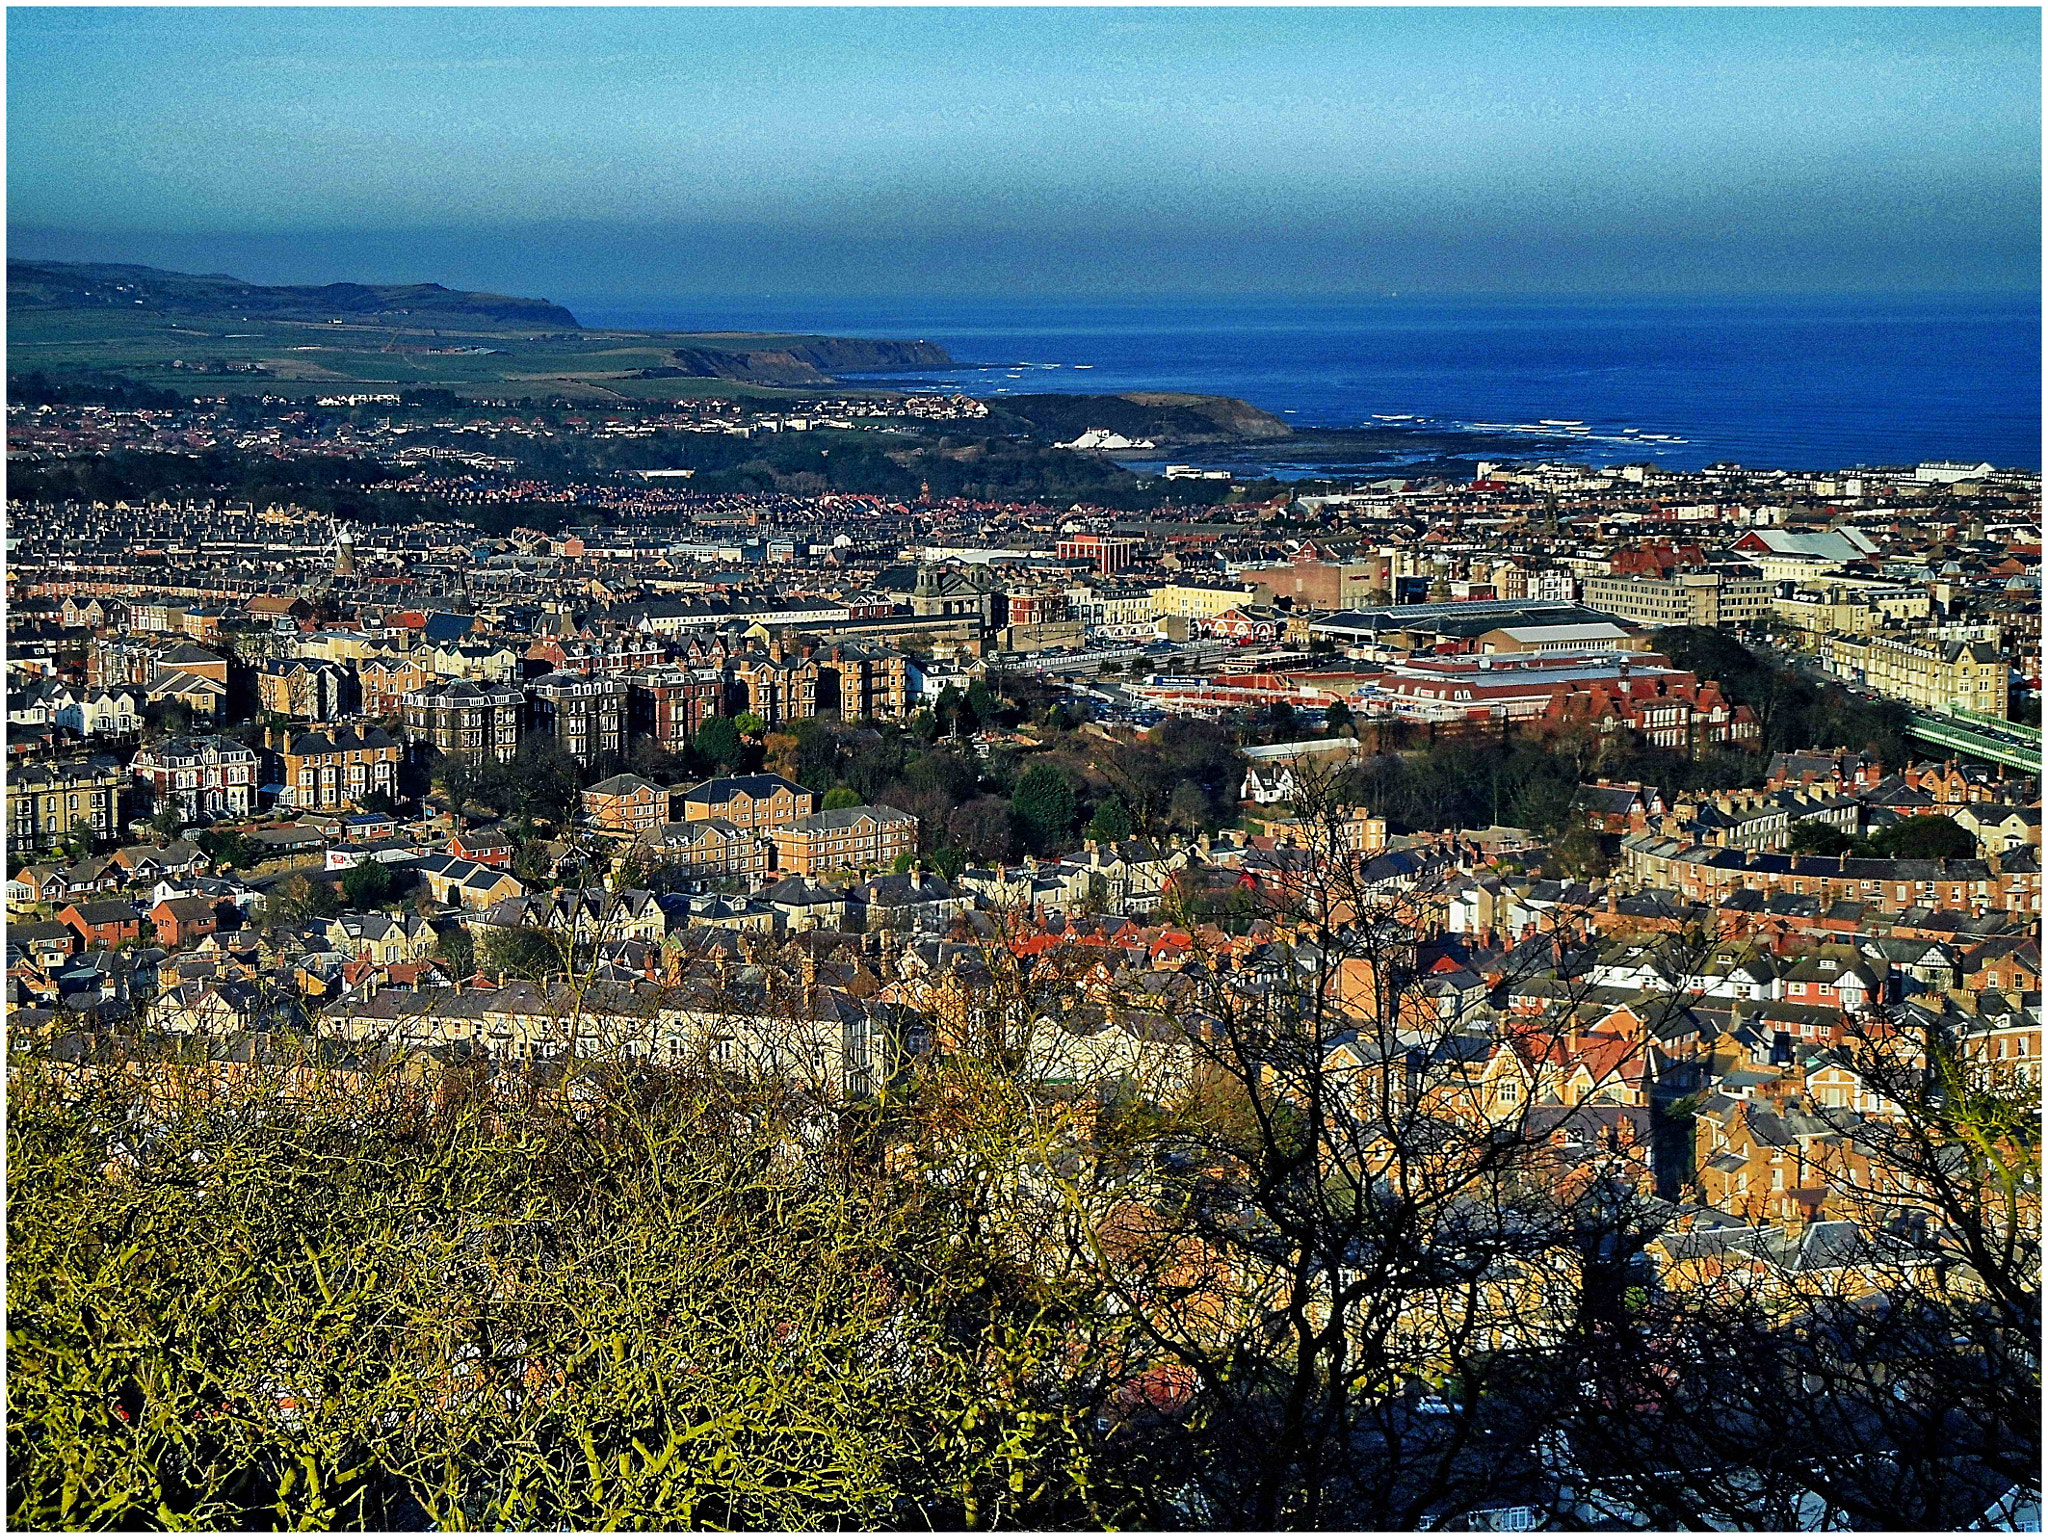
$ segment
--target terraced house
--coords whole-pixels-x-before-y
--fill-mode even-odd
[[[814,814],[768,831],[776,849],[778,869],[792,874],[809,875],[829,870],[886,868],[900,856],[916,853],[918,818],[907,812],[889,806],[865,805]]]
[[[263,662],[255,677],[260,708],[304,720],[329,721],[340,717],[350,706],[355,687],[349,671],[334,663],[304,658],[274,658]]]
[[[661,858],[685,873],[700,876],[745,875],[763,877],[769,869],[772,844],[762,836],[718,817],[664,823],[642,835],[642,842],[659,851]]]
[[[816,802],[813,792],[776,774],[719,777],[686,790],[679,800],[684,822],[719,819],[749,833],[762,833],[810,815]]]
[[[54,848],[76,829],[97,840],[107,838],[116,830],[121,789],[126,777],[118,764],[110,760],[92,759],[69,763],[27,765],[8,771],[6,790],[10,852],[17,856]]]
[[[667,821],[669,794],[666,789],[636,775],[618,774],[592,785],[582,792],[583,809],[593,826],[607,831],[622,832],[647,832]]]
[[[394,795],[401,750],[398,744],[379,725],[360,723],[339,723],[327,729],[290,734],[281,751],[283,767],[280,806],[334,810],[360,804],[372,794]]]
[[[2009,665],[1995,644],[1987,641],[1947,641],[1926,634],[1871,634],[1827,636],[1821,653],[1828,672],[1920,708],[1945,712],[1961,709],[2000,719],[2007,718],[2009,699]]]

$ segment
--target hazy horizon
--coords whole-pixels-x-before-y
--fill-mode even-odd
[[[138,263],[274,283],[419,281],[588,302],[724,296],[1110,299],[1171,296],[1542,295],[2038,291],[2040,276],[2040,13],[2016,8],[1642,9],[343,9],[19,9],[9,16],[9,249],[15,256]]]

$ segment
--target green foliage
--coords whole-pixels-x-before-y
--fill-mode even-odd
[[[1944,815],[1911,816],[1874,833],[1866,841],[1871,853],[1881,858],[1912,859],[1953,859],[1974,857],[1977,851],[1977,842],[1969,832]]]
[[[1071,786],[1059,770],[1048,764],[1036,764],[1019,776],[1012,800],[1013,807],[1034,849],[1041,853],[1056,851],[1071,833],[1077,814],[1076,800]]]
[[[755,739],[763,735],[767,728],[767,722],[759,714],[750,711],[742,713],[734,719],[733,724],[739,734],[744,738]]]
[[[1128,809],[1119,797],[1111,797],[1098,805],[1086,829],[1086,837],[1101,842],[1118,842],[1130,837],[1134,831]]]
[[[271,891],[269,897],[269,914],[275,921],[288,924],[331,918],[343,911],[343,902],[333,883],[323,879],[312,879],[302,874],[295,874],[279,882]]]
[[[365,859],[348,868],[342,875],[342,892],[348,906],[354,909],[369,908],[386,899],[392,890],[393,879],[390,867],[380,860]]]
[[[702,758],[719,769],[729,771],[741,762],[743,747],[738,729],[731,717],[713,716],[704,721],[693,738],[693,747]]]
[[[821,809],[825,811],[833,811],[857,806],[862,804],[859,794],[848,786],[837,786],[826,793]]]
[[[485,807],[502,815],[557,820],[567,817],[579,804],[580,777],[577,762],[550,737],[533,733],[522,740],[514,757],[507,762],[465,755],[445,755],[434,764],[434,777],[455,812],[472,805]]]
[[[83,858],[91,853],[94,840],[90,825],[81,823],[73,826],[60,837],[53,852],[59,862],[70,863]]]
[[[439,932],[433,947],[433,954],[446,965],[455,980],[459,981],[473,974],[477,969],[474,942],[468,930],[460,924],[452,924]]]
[[[1349,707],[1341,699],[1333,702],[1325,708],[1325,728],[1333,734],[1340,734],[1353,725],[1353,715]]]
[[[1791,852],[1882,859],[1967,859],[1977,855],[1977,840],[1966,830],[1944,815],[1912,816],[1860,838],[1851,837],[1832,826],[1811,818],[1794,825],[1787,844]]]
[[[1859,846],[1860,841],[1845,833],[1833,825],[1813,817],[1795,822],[1789,833],[1787,847],[1790,853],[1833,856],[1847,853]]]
[[[793,779],[814,791],[828,790],[839,776],[841,754],[837,737],[826,723],[815,718],[808,718],[795,724],[794,730],[797,740]]]

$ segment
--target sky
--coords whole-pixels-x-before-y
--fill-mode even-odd
[[[2041,219],[2041,14],[2037,8],[1245,9],[11,8],[6,19],[9,253],[228,272],[257,282],[419,281],[580,300],[723,294],[1129,297],[1164,294],[1649,293],[2039,289]]]

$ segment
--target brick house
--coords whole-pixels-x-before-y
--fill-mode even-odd
[[[642,836],[642,842],[659,851],[662,857],[694,875],[764,875],[769,869],[772,846],[763,836],[722,819],[713,818],[666,823]]]
[[[721,777],[705,782],[683,793],[680,799],[684,821],[721,819],[750,832],[766,832],[812,814],[815,803],[813,792],[776,774]]]
[[[215,903],[205,896],[166,898],[151,909],[148,916],[156,929],[158,943],[168,949],[182,948],[219,929],[219,914]]]
[[[888,806],[867,805],[814,814],[768,831],[777,851],[778,869],[791,874],[808,875],[826,870],[887,868],[900,855],[916,853],[918,819],[910,813]]]
[[[584,812],[594,826],[604,830],[640,833],[655,829],[667,820],[669,794],[666,790],[639,776],[621,773],[594,784],[581,793]]]
[[[141,937],[142,916],[133,904],[122,900],[69,904],[56,915],[57,921],[74,928],[85,946],[111,949],[121,944]]]
[[[461,860],[498,868],[510,868],[516,849],[511,839],[499,829],[489,828],[458,833],[450,839],[446,852]]]
[[[278,798],[279,806],[333,810],[354,805],[374,794],[394,795],[402,748],[380,726],[365,722],[339,722],[318,730],[289,733],[280,748],[283,789]]]

